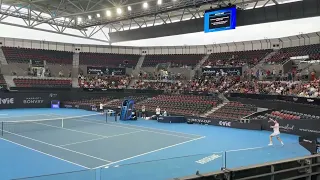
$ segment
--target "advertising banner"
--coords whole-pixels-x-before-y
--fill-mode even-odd
[[[211,68],[202,68],[202,73],[205,74],[209,75],[213,75],[217,76],[216,75],[220,76],[225,74],[229,76],[241,76],[242,74],[242,67],[215,67]]]
[[[44,61],[42,60],[31,60],[31,63],[33,67],[44,67]]]
[[[51,104],[51,100],[58,100],[59,98],[58,94],[54,93],[4,93],[0,95],[0,109],[20,108],[41,108],[45,107],[49,108]]]
[[[214,119],[209,118],[193,117],[189,117],[188,119],[187,117],[187,122],[190,123],[206,124],[210,125],[219,126],[225,127],[242,129],[257,130],[261,130],[261,124],[257,123],[242,123],[235,121],[228,120]]]
[[[92,75],[96,74],[111,75],[116,75],[114,76],[121,75],[126,75],[126,68],[113,68],[103,67],[99,67],[87,66],[87,73],[90,74],[94,74]]]
[[[280,132],[297,135],[301,136],[316,137],[320,137],[320,122],[319,120],[315,120],[301,119],[299,120],[277,120],[280,126]],[[270,127],[274,124],[272,123],[268,123],[268,121],[266,120],[262,120],[262,128],[265,130],[272,131],[274,130]]]

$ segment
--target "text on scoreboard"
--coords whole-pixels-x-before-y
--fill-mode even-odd
[[[232,6],[228,7],[216,9],[213,9],[205,11],[204,18],[204,31],[205,33],[210,32],[220,31],[232,29],[235,29],[236,25],[236,6]]]

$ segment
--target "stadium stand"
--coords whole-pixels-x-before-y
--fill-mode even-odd
[[[319,60],[320,58],[320,44],[311,44],[313,45],[298,46],[294,47],[284,48],[281,49],[274,55],[269,59],[266,62],[270,64],[281,64],[288,60],[290,57],[305,56],[309,56],[309,58],[307,59],[314,60]]]
[[[2,74],[0,74],[0,86],[6,85],[6,82]]]
[[[217,106],[221,101],[220,99],[214,96],[206,96],[184,95],[158,95],[158,96],[151,98],[153,99],[148,99],[144,101],[139,102],[136,106],[137,109],[141,109],[142,105],[146,105],[146,110],[151,112],[155,112],[156,107],[159,106],[162,111],[166,111],[170,114],[181,115],[190,115],[188,116],[196,115],[200,115],[213,108]]]
[[[69,101],[65,101],[64,104],[73,105],[97,105],[101,103],[106,104],[111,101],[114,97],[110,96],[106,96],[108,97],[92,98],[84,98],[81,100],[75,100]]]
[[[46,60],[47,63],[56,64],[72,64],[72,58],[73,60],[72,53],[73,52],[63,51],[46,50],[40,49],[21,48],[13,47],[7,47],[3,46],[2,49],[6,58],[9,64],[10,63],[29,63],[31,59],[32,60],[37,60],[41,61]]]
[[[108,108],[115,109],[119,108],[124,100],[129,99],[133,100],[135,104],[148,98],[148,96],[142,95],[140,96],[129,96],[119,99],[115,99],[111,101],[108,102],[108,104],[107,102],[105,106]]]
[[[291,120],[308,119],[320,119],[320,117],[318,116],[313,115],[309,114],[305,114],[298,112],[291,111],[285,110],[282,110],[278,111],[273,111],[269,113],[266,113],[262,115],[259,115],[255,117],[249,118],[253,120],[258,120],[272,118],[278,120]]]
[[[146,56],[142,65],[142,67],[155,67],[157,64],[162,63],[171,63],[171,67],[177,67],[190,66],[194,66],[203,58],[204,54],[185,54],[187,55],[179,54],[172,54],[168,55],[146,55]]]
[[[55,88],[71,88],[72,84],[71,85],[71,80],[63,79],[44,79],[36,78],[38,79],[24,78],[14,78],[13,80],[17,87],[38,87]]]
[[[263,58],[268,54],[274,50],[268,49],[264,50],[260,50],[244,51],[227,52],[217,53],[212,53],[207,60],[203,65],[206,66],[241,66],[246,65],[253,66],[255,65]]]
[[[89,88],[101,88],[120,89],[125,89],[129,84],[131,80],[131,77],[129,76],[85,76],[87,77],[79,75],[78,83],[80,87]]]
[[[85,53],[81,52],[79,57],[80,63],[80,65],[86,65],[99,66],[118,67],[134,67],[137,63],[139,59],[140,55],[128,54],[119,54],[99,53]]]
[[[208,115],[208,117],[213,118],[231,120],[238,120],[244,117],[256,112],[257,111],[257,107],[253,106],[254,105],[243,104],[239,102],[229,102],[219,109]]]
[[[304,82],[300,81],[293,82],[285,81],[246,81],[237,83],[231,90],[232,92],[257,94],[286,95],[290,95],[304,97],[312,97],[314,98],[319,97],[320,92],[319,85],[320,80],[316,80],[312,81],[308,81]]]

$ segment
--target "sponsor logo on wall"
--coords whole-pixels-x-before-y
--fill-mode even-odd
[[[286,124],[285,126],[279,125],[279,129],[286,132],[293,131],[295,126],[294,125]]]
[[[64,105],[65,108],[72,108],[74,106],[70,105]]]
[[[45,101],[40,97],[27,97],[29,98],[25,98],[23,101],[24,104],[41,104]]]
[[[50,93],[49,96],[50,98],[54,98],[57,97],[57,94],[53,93]]]
[[[220,126],[231,127],[231,122],[227,121],[219,121],[219,124]]]
[[[14,98],[0,98],[0,104],[5,104],[3,105],[8,104],[14,104]]]
[[[200,119],[190,118],[187,120],[190,122],[203,124],[207,124],[211,123],[211,120],[204,119]]]

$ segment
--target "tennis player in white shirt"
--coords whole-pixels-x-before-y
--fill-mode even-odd
[[[273,144],[272,138],[275,137],[279,140],[282,145],[284,145],[284,144],[280,137],[279,123],[277,121],[270,118],[271,119],[267,122],[273,122],[274,124],[275,125],[271,126],[271,129],[272,127],[274,132],[270,135],[270,141],[269,146],[272,146]]]

